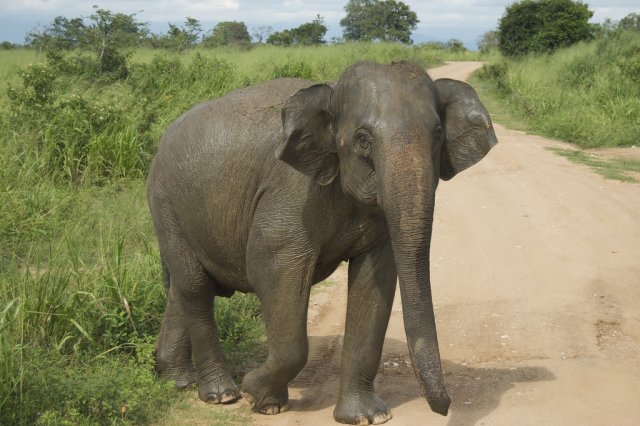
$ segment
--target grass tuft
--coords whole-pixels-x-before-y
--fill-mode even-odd
[[[546,148],[551,151],[566,158],[576,163],[587,166],[605,178],[615,180],[626,182],[639,183],[637,176],[640,176],[640,161],[627,159],[607,159],[584,151],[567,149],[553,148]]]

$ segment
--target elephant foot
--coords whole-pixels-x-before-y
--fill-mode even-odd
[[[340,397],[338,402],[334,411],[334,419],[338,422],[346,424],[360,425],[379,424],[383,424],[392,418],[392,413],[385,403],[376,395],[372,393],[368,395],[360,395],[348,397]]]
[[[203,401],[212,404],[225,404],[232,403],[238,400],[239,396],[239,390],[230,374],[223,377],[206,382],[200,380],[198,384],[198,390],[199,398]]]
[[[264,376],[262,376],[256,371],[252,371],[245,376],[242,385],[242,395],[251,405],[254,410],[260,413],[270,415],[281,413],[288,410],[288,390],[286,386],[278,388],[275,388],[266,381]]]

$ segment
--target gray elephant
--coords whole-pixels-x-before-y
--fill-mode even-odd
[[[398,277],[409,351],[418,380],[432,410],[446,416],[450,403],[442,373],[430,286],[429,256],[436,186],[441,178],[446,180],[480,160],[497,142],[489,116],[470,85],[449,79],[432,80],[418,65],[400,62],[387,65],[360,62],[347,69],[336,84],[318,84],[298,79],[280,79],[238,90],[218,99],[198,105],[176,120],[164,134],[148,178],[148,199],[159,244],[168,298],[164,320],[156,345],[157,368],[181,387],[197,381],[200,399],[214,403],[230,403],[240,397],[218,339],[212,311],[214,296],[229,296],[235,291],[256,293],[261,300],[269,354],[263,365],[245,375],[240,391],[258,412],[273,414],[287,410],[288,384],[306,364],[308,353],[306,319],[311,286],[327,278],[341,262],[348,261],[348,303],[341,369],[341,383],[334,417],[338,422],[354,424],[383,423],[392,417],[388,406],[375,394],[374,385]]]

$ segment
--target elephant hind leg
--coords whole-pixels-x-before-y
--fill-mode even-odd
[[[178,389],[183,389],[197,382],[197,372],[192,359],[191,343],[186,324],[185,319],[177,305],[174,293],[169,285],[166,285],[167,295],[167,302],[162,326],[156,341],[155,352],[156,370],[161,376],[174,381]]]
[[[198,394],[203,401],[211,403],[228,403],[236,401],[239,396],[239,390],[231,375],[230,369],[218,337],[214,320],[213,305],[215,293],[215,282],[208,274],[188,247],[183,247],[179,252],[181,259],[168,265],[171,276],[170,294],[174,295],[176,308],[181,319],[176,323],[182,334],[185,330],[190,342],[190,347],[197,374]]]
[[[233,379],[217,335],[213,313],[213,302],[215,294],[215,282],[199,262],[194,252],[178,228],[171,225],[177,223],[165,209],[164,215],[154,215],[154,224],[159,243],[167,293],[167,303],[163,324],[156,345],[156,357],[158,370],[164,375],[175,380],[178,387],[185,387],[197,381],[199,396],[203,401],[213,403],[228,403],[237,400],[239,396],[238,388]]]
[[[177,306],[174,293],[171,289],[169,270],[165,261],[161,256],[163,276],[163,282],[167,299],[163,323],[157,339],[155,348],[156,372],[163,377],[175,381],[176,388],[183,389],[197,382],[197,372],[192,359],[191,343],[184,318]]]

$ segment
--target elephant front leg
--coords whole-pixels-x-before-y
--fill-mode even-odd
[[[343,348],[340,391],[338,402],[334,411],[334,417],[336,421],[349,424],[381,424],[392,418],[390,409],[375,393],[374,382],[379,366],[384,341],[394,297],[396,284],[396,270],[390,243],[363,254],[349,261],[349,283],[346,327]]]
[[[288,410],[288,384],[300,371],[306,363],[308,354],[308,345],[306,325],[308,304],[313,270],[313,261],[300,261],[299,256],[300,250],[290,249],[291,256],[281,252],[276,255],[258,250],[250,251],[250,257],[253,261],[249,274],[252,282],[261,301],[266,330],[269,355],[263,365],[245,375],[241,386],[242,394],[251,404],[255,411],[265,414],[276,414]],[[280,259],[279,263],[274,258]]]

